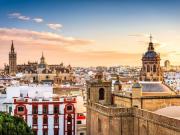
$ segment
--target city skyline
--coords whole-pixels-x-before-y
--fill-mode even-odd
[[[0,16],[1,17],[0,28],[0,41],[1,45],[0,56],[0,67],[4,67],[4,63],[8,63],[8,54],[10,50],[11,40],[13,40],[17,54],[17,64],[27,63],[27,61],[38,61],[40,58],[43,51],[48,64],[61,63],[70,64],[73,66],[102,66],[131,65],[141,65],[141,58],[143,53],[147,50],[150,32],[152,33],[156,51],[161,53],[162,65],[164,60],[169,59],[173,64],[178,65],[180,64],[178,60],[180,57],[179,53],[180,49],[178,45],[180,42],[179,22],[178,15],[180,2],[176,1],[169,1],[163,2],[162,0],[145,2],[140,0],[134,1],[91,1],[79,1],[69,3],[65,1],[54,1],[53,3],[47,0],[42,2],[33,0],[30,2],[25,1],[19,2],[7,0],[0,0],[1,9]]]

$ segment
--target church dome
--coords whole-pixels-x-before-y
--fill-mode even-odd
[[[45,64],[42,63],[38,65],[38,68],[46,68],[46,64]]]
[[[148,59],[153,59],[159,57],[159,54],[154,51],[154,46],[152,40],[152,36],[150,36],[150,40],[148,48],[148,51],[144,54],[143,58]]]
[[[163,92],[170,93],[173,91],[171,89],[162,83],[160,82],[140,82],[140,83],[142,86],[142,91],[145,92]]]
[[[144,54],[144,58],[155,58],[159,55],[154,51],[148,51]]]

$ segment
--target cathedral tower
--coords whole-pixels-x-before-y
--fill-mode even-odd
[[[147,52],[143,55],[142,60],[142,68],[140,74],[140,80],[143,81],[162,81],[163,79],[162,70],[160,66],[160,54],[156,53],[154,50],[154,46],[152,41],[152,37],[150,34],[150,39],[149,46]]]
[[[9,53],[9,74],[11,75],[15,75],[17,70],[17,57],[14,47],[13,40],[11,46],[11,51]]]

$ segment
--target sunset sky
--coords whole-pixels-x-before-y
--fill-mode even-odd
[[[147,50],[149,39],[149,34],[152,34],[155,45],[156,51],[161,53],[161,64],[163,64],[164,60],[169,59],[173,65],[180,65],[180,0],[124,0],[46,0],[0,0],[0,67],[3,67],[4,63],[8,63],[8,54],[10,50],[11,41],[13,39],[18,59],[18,64],[27,63],[27,61],[39,61],[39,60],[43,51],[47,64],[57,64],[63,62],[66,64],[70,64],[73,66],[95,66],[102,65],[106,66],[127,65],[141,65],[141,58],[143,53]]]

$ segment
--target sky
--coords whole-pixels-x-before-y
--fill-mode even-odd
[[[164,60],[170,60],[173,65],[180,65],[180,6],[180,1],[176,0],[0,0],[0,67],[3,67],[4,63],[8,63],[8,55],[10,48],[12,39],[14,43],[15,49],[17,53],[17,63],[20,64],[27,63],[27,61],[39,61],[43,51],[47,64],[59,64],[62,62],[76,66],[109,66],[126,65],[137,66],[141,65],[142,54],[147,50],[150,32],[152,34],[155,47],[155,50],[161,54],[161,64],[163,65]]]

